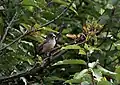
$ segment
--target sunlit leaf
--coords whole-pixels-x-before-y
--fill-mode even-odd
[[[117,83],[120,83],[120,66],[117,66],[115,70],[115,71],[117,74],[116,73],[115,77],[117,81]]]
[[[97,65],[97,68],[106,74],[109,74],[107,73],[114,75],[117,73],[113,72],[112,72],[106,69],[99,65]]]
[[[84,81],[85,81],[89,82],[90,80],[90,75],[88,73],[87,75],[88,69],[85,69],[79,73],[76,73],[73,78],[74,79],[66,80],[65,83],[71,83],[69,84],[73,83],[77,83],[79,84]]]
[[[26,5],[34,5],[35,4],[34,0],[23,0],[23,2],[22,3]]]
[[[102,78],[102,73],[99,69],[96,69],[92,70],[92,73],[95,78],[95,80],[100,81],[103,77]]]
[[[99,62],[98,59],[96,62],[88,63],[88,65],[90,68],[94,68]]]
[[[84,55],[86,55],[86,53],[84,49],[82,48],[80,48],[79,53],[79,54]]]
[[[58,63],[52,64],[54,65],[52,66],[57,65],[70,64],[82,64],[86,65],[86,62],[83,60],[78,60],[73,59],[69,60],[65,60],[56,62]]]
[[[81,49],[81,47],[77,45],[68,45],[66,46],[61,48],[61,50],[64,49]]]
[[[119,50],[120,50],[120,40],[118,40],[118,41],[114,43],[115,47]]]
[[[51,29],[51,28],[48,27],[44,27],[41,29],[46,31],[58,33],[57,31]]]
[[[110,82],[103,78],[101,81],[99,81],[97,85],[112,85]]]
[[[120,33],[118,33],[117,36],[120,40]]]
[[[69,8],[77,15],[79,15],[76,10],[72,7]]]
[[[82,70],[80,73],[75,73],[74,77],[72,78],[77,79],[81,79],[85,74],[86,73],[90,70],[87,69]]]

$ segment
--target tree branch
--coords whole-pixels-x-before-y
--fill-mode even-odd
[[[59,15],[52,20],[40,26],[40,28],[44,27],[52,23],[58,19],[67,11],[74,1],[74,0],[68,5],[68,7],[63,10]],[[4,47],[3,46],[0,50],[1,51],[5,49],[16,42],[20,39],[24,37],[24,36],[29,34],[33,32],[42,31],[38,29],[39,30],[33,30],[26,32],[22,35],[15,39],[15,40]]]
[[[13,17],[9,24],[8,25],[2,38],[0,42],[1,47],[0,45],[1,48],[2,46],[2,44],[6,37],[9,29],[10,29],[12,24],[14,21],[17,14],[17,12],[16,12]]]
[[[28,75],[33,75],[37,73],[37,72],[41,72],[41,74],[43,70],[48,66],[49,66],[50,63],[48,59],[47,62],[45,58],[42,63],[43,64],[36,66],[38,65],[35,65],[30,69],[23,72],[21,72],[17,74],[8,76],[0,77],[0,83],[5,81],[9,81],[19,77],[22,77]],[[0,49],[0,51],[3,50],[16,42],[20,39],[24,37],[26,35],[30,34],[30,33],[39,31],[41,30],[30,30],[32,31],[27,31],[22,35],[20,36],[12,42],[7,45],[4,47]],[[64,9],[63,12],[52,20],[44,24],[39,28],[41,28],[48,25],[52,23],[58,19],[68,10],[71,5],[72,5],[73,1],[72,1],[67,8]],[[61,51],[61,52],[54,56],[54,58],[50,61],[52,61],[60,56],[66,52],[67,51]]]
[[[43,61],[42,64],[37,64],[37,63],[30,69],[23,72],[21,72],[17,74],[9,76],[0,77],[0,83],[4,82],[8,82],[11,81],[16,78],[22,77],[28,75],[37,75],[35,74],[39,72],[41,75],[43,71],[48,65],[49,67],[50,62],[54,61],[54,60],[65,53],[66,53],[66,50],[65,50],[63,51],[62,51],[53,57],[52,55],[53,58],[49,61],[46,57]]]

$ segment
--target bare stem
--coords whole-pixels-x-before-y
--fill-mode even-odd
[[[50,21],[40,26],[40,28],[44,27],[52,23],[58,19],[67,11],[74,1],[72,1],[68,6],[67,8],[62,11],[59,15]],[[32,30],[28,32],[26,32],[17,38],[12,42],[5,46],[0,49],[0,51],[1,51],[8,47],[16,42],[20,39],[24,37],[26,35],[30,34],[30,33],[39,31],[41,30]],[[12,19],[11,21],[13,22]],[[11,22],[11,24],[12,24],[12,23]],[[10,24],[10,26],[11,26],[11,25]],[[5,34],[5,36],[6,36],[6,35]],[[4,39],[3,38],[3,40],[4,40]]]
[[[17,12],[16,12],[13,17],[9,24],[8,25],[2,38],[0,42],[1,47],[0,45],[1,48],[2,46],[2,44],[6,37],[9,29],[10,29],[12,24],[14,21],[17,14]]]

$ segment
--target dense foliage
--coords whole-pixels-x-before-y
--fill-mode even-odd
[[[0,0],[0,85],[119,85],[120,83],[120,0]],[[57,43],[54,49],[49,53],[52,54],[44,58],[42,57],[47,55],[40,55],[36,54],[36,47],[45,40],[46,35],[51,32],[55,33],[57,37],[56,36]]]

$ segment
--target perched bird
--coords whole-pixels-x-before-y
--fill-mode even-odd
[[[49,33],[46,38],[46,39],[42,44],[38,45],[37,50],[37,52],[39,55],[45,53],[49,53],[50,52],[53,47],[54,49],[54,47],[56,43],[56,38],[55,40],[56,36],[54,33]]]

